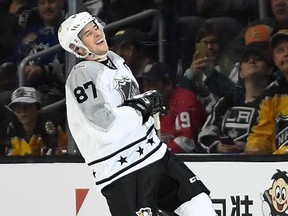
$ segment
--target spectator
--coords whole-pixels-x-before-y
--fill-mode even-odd
[[[155,63],[151,65],[147,65],[142,77],[144,91],[155,89],[163,93],[169,102],[169,110],[167,114],[160,117],[161,127],[161,138],[173,152],[178,153],[193,152],[195,148],[195,143],[197,140],[198,133],[200,130],[207,117],[207,113],[202,103],[198,101],[197,96],[193,91],[185,89],[176,85],[172,73],[167,65],[160,63]]]
[[[40,18],[36,25],[28,25],[21,40],[21,43],[18,48],[10,58],[10,62],[15,62],[15,68],[18,68],[19,63],[27,56],[36,53],[60,43],[58,41],[57,33],[60,23],[64,19],[65,7],[65,0],[37,0]],[[46,55],[30,61],[25,67],[23,72],[25,80],[24,85],[36,88],[40,93],[43,107],[58,101],[65,97],[64,84],[65,86],[65,76],[64,59],[65,55],[64,50],[59,51],[59,52]],[[65,106],[56,109],[48,115],[57,120],[61,119],[62,121],[61,125],[65,125],[65,113],[64,115]],[[9,72],[15,74],[17,69]],[[11,95],[11,90],[7,90]]]
[[[0,0],[0,27],[1,25],[0,34],[0,94],[0,126],[0,143],[2,144],[6,133],[6,129],[11,116],[11,113],[7,111],[3,104],[9,104],[12,91],[18,86],[17,77],[15,71],[17,70],[16,65],[12,63],[6,62],[8,56],[12,54],[13,50],[17,48],[17,44],[19,44],[20,37],[26,27],[28,21],[29,15],[36,5],[36,0]],[[5,154],[2,150],[0,154]]]
[[[10,61],[20,63],[22,59],[28,55],[36,53],[60,43],[58,41],[57,33],[60,23],[64,18],[63,10],[65,5],[65,0],[38,0],[39,14],[41,18],[37,24],[26,29],[22,38],[21,43],[17,51],[15,51],[14,55],[10,57]],[[25,75],[25,85],[35,87],[40,92],[43,103],[43,106],[47,105],[64,98],[64,85],[65,81],[64,70],[64,52],[62,49],[60,53],[46,55],[30,61],[25,67],[24,71]]]
[[[15,116],[9,124],[7,131],[8,143],[6,151],[7,155],[11,156],[20,155],[41,155],[62,154],[67,152],[67,140],[61,127],[54,122],[39,113],[41,106],[40,95],[33,87],[21,87],[12,92],[11,101],[9,107],[15,115]]]
[[[235,63],[239,61],[243,53],[243,49],[245,46],[245,34],[248,28],[251,26],[258,24],[262,24],[270,26],[273,30],[283,28],[288,28],[288,3],[287,1],[279,0],[270,0],[271,3],[272,15],[271,17],[262,18],[254,20],[254,21],[249,23],[246,28],[244,28],[232,42],[229,47],[226,54],[230,59],[230,61]]]
[[[36,5],[36,0],[0,0],[0,27],[1,25],[0,34],[0,51],[1,49],[0,58],[0,65],[5,62],[6,57],[10,55],[12,50],[16,49],[21,34],[26,27],[26,25],[30,13]]]
[[[125,62],[129,67],[135,77],[139,83],[141,89],[141,77],[145,67],[149,64],[155,62],[155,58],[151,57],[150,52],[148,54],[148,48],[144,45],[147,38],[146,34],[138,29],[134,28],[126,28],[128,29],[123,29],[116,32],[114,36],[109,39],[109,44],[111,45],[111,49],[122,57],[124,58]]]
[[[223,97],[226,92],[233,87],[234,84],[232,82],[226,75],[222,73],[222,69],[219,65],[219,59],[221,55],[221,49],[223,46],[224,41],[221,41],[221,36],[219,31],[217,27],[212,23],[204,23],[202,27],[198,31],[196,39],[196,44],[200,44],[204,46],[201,51],[203,54],[196,47],[192,62],[190,67],[185,71],[183,79],[180,84],[182,86],[189,86],[197,92],[199,99],[203,102],[206,107],[206,110],[210,113],[213,106],[219,98]]]
[[[271,0],[271,4],[272,12],[274,16],[271,20],[272,24],[274,28],[276,27],[278,28],[283,27],[287,27],[288,15],[288,3],[287,1]]]
[[[270,26],[261,24],[255,24],[257,25],[252,25],[252,26],[248,28],[245,34],[245,45],[248,46],[252,45],[260,46],[264,46],[263,49],[267,49],[268,52],[269,47],[268,43],[270,39],[271,35],[272,29]],[[238,75],[239,67],[239,62],[236,62],[229,76],[230,79],[235,83],[237,83],[238,82],[239,74]]]
[[[196,147],[198,152],[219,153],[236,153],[243,152],[249,134],[253,125],[255,124],[258,114],[257,110],[262,98],[262,94],[267,85],[271,82],[273,66],[271,53],[269,51],[266,47],[260,46],[256,47],[260,43],[248,45],[240,62],[239,75],[243,85],[237,85],[232,91],[228,93],[216,103],[204,126],[199,134],[199,140]]]
[[[287,128],[288,108],[287,104],[288,82],[288,29],[281,29],[274,34],[270,39],[270,43],[272,50],[274,62],[277,67],[282,73],[283,75],[273,82],[265,91],[265,97],[260,106],[259,115],[257,123],[252,129],[252,131],[248,138],[248,141],[246,147],[246,153],[255,154],[263,154],[267,153],[286,154],[288,153],[287,142],[288,144],[287,133]]]

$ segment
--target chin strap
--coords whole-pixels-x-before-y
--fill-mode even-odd
[[[107,53],[102,55],[97,55],[94,53],[92,53],[90,52],[87,57],[91,57],[92,59],[96,61],[101,61],[99,62],[107,60]]]
[[[99,61],[103,61],[107,60],[107,53],[106,53],[102,55],[98,55],[89,51],[88,49],[85,50],[88,50],[85,55],[81,55],[75,52],[74,53],[76,56],[77,57],[82,59],[91,58],[91,60]]]

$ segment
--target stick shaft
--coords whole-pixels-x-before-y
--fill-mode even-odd
[[[157,114],[156,112],[153,116],[154,120],[154,126],[157,132],[158,137],[161,139],[161,130],[160,132],[161,128],[160,120],[160,116],[159,111]]]

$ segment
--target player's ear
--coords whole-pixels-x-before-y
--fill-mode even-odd
[[[72,43],[70,43],[69,46],[70,49],[76,52],[78,52],[76,51],[80,48],[79,47]]]
[[[85,56],[86,54],[86,50],[83,48],[76,45],[72,43],[70,43],[69,46],[69,48],[79,55],[81,56]]]

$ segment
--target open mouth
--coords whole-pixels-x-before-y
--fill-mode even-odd
[[[98,45],[104,42],[104,40],[102,39],[99,40],[95,43]]]
[[[281,211],[283,208],[284,204],[277,203],[277,208]]]

